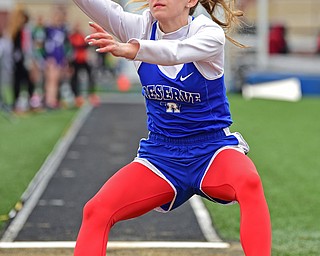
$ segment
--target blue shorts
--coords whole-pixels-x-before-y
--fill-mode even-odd
[[[169,138],[158,134],[150,133],[148,138],[140,140],[140,145],[137,156],[134,161],[144,165],[168,182],[172,187],[175,192],[175,196],[173,200],[167,204],[161,206],[158,210],[165,212],[172,210],[185,202],[195,194],[202,196],[210,200],[220,203],[225,204],[230,202],[212,198],[206,195],[201,189],[201,185],[205,175],[211,164],[215,156],[224,149],[229,148],[233,148],[247,154],[249,150],[248,145],[239,133],[230,133],[229,127],[221,130],[209,133],[183,138]]]

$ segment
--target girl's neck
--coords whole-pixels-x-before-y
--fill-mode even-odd
[[[188,17],[184,18],[184,17],[180,19],[174,19],[176,20],[172,21],[168,19],[163,21],[159,21],[159,28],[160,28],[162,32],[166,33],[170,33],[176,31],[185,26],[188,24]]]
[[[187,19],[183,20],[184,21],[172,22],[160,22],[159,20],[159,27],[161,31],[165,34],[171,33],[177,31],[183,27],[187,25],[188,25],[189,21],[188,17]]]

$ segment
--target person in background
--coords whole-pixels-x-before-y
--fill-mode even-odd
[[[71,45],[72,51],[72,56],[70,61],[70,65],[72,69],[71,86],[72,91],[75,97],[75,103],[76,107],[81,107],[85,101],[83,97],[80,89],[79,78],[79,74],[81,71],[85,71],[87,75],[88,79],[88,98],[90,103],[94,106],[98,106],[100,102],[99,98],[96,93],[95,88],[95,82],[92,75],[92,69],[89,60],[88,44],[85,41],[85,37],[80,28],[80,24],[76,23],[71,34],[69,36],[69,40]]]
[[[317,40],[316,44],[317,43],[316,53],[319,54],[320,54],[320,32],[319,32],[316,40]]]
[[[61,7],[56,7],[52,14],[52,20],[50,25],[46,26],[46,39],[44,44],[45,56],[45,104],[47,109],[55,109],[60,107],[60,96],[59,92],[65,69],[67,65],[68,47],[68,33],[67,29],[65,25],[65,10]]]
[[[35,62],[33,73],[33,79],[35,83],[36,89],[36,91],[34,97],[34,104],[39,104],[39,106],[41,105],[43,101],[42,97],[44,93],[44,83],[45,61],[45,51],[46,31],[43,16],[39,15],[41,16],[38,16],[35,25],[33,26],[32,33],[34,62]]]
[[[253,163],[247,155],[249,147],[241,134],[230,130],[232,121],[224,79],[224,49],[226,38],[238,46],[243,46],[228,36],[227,32],[243,13],[235,8],[235,1],[215,0],[136,0],[132,2],[143,2],[147,8],[141,15],[125,12],[121,6],[110,0],[73,0],[93,21],[89,24],[97,31],[86,37],[86,41],[100,53],[109,52],[113,55],[134,61],[142,86],[142,94],[145,99],[149,133],[147,138],[140,141],[136,158],[113,175],[84,207],[83,218],[74,253],[75,256],[105,256],[109,230],[119,221],[140,216],[155,208],[163,212],[168,212],[178,207],[195,194],[220,204],[239,203],[241,219],[240,228],[240,239],[245,256],[271,256],[271,224],[269,211],[260,177]],[[200,3],[212,18],[203,15],[193,16],[195,9]],[[216,15],[217,8],[225,13],[224,19],[220,19]]]
[[[280,24],[275,24],[270,27],[269,34],[269,53],[272,54],[287,54],[289,53],[289,49],[286,38],[286,29],[284,25]]]
[[[6,97],[5,88],[7,86],[10,84],[11,80],[10,76],[12,75],[12,46],[11,41],[7,34],[6,33],[3,28],[0,27],[0,111],[4,110],[7,112],[11,112],[11,108],[9,103],[9,99]]]
[[[23,7],[18,6],[16,10],[12,13],[11,20],[11,38],[13,46],[12,56],[13,60],[13,111],[19,114],[27,110],[27,108],[34,108],[30,103],[35,90],[35,86],[30,74],[34,64],[33,60],[32,43],[32,37],[30,28],[28,25],[29,17],[26,11]],[[20,106],[19,101],[21,94],[23,84],[26,84],[28,93],[28,106]]]

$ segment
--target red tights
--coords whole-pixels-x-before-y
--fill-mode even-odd
[[[75,256],[105,256],[109,232],[112,226],[118,221],[127,219],[137,217],[159,206],[170,202],[174,196],[173,188],[164,180],[144,166],[138,163],[134,162],[124,167],[108,180],[97,194],[85,205],[82,225],[78,237],[74,253]],[[240,207],[241,215],[240,238],[246,256],[271,256],[271,230],[270,219],[267,205],[265,199],[261,182],[256,170],[250,159],[243,154],[237,151],[228,149],[221,152],[217,155],[205,177],[202,186],[203,191],[212,197],[227,200],[238,200]]]
[[[225,200],[235,200],[239,203],[241,216],[240,225],[240,238],[242,246],[246,256],[271,256],[271,227],[269,211],[264,195],[262,184],[260,178],[252,161],[245,155],[235,150],[229,149],[223,151],[218,154],[204,179],[202,186],[203,191],[208,195]]]

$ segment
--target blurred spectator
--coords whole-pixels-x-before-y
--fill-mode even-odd
[[[0,111],[5,110],[9,111],[8,100],[5,96],[4,93],[4,86],[9,83],[10,80],[8,76],[9,75],[11,74],[11,63],[12,65],[11,56],[11,44],[10,40],[4,33],[2,29],[0,29]]]
[[[317,54],[320,54],[320,33],[319,31],[317,38],[317,52],[316,50]]]
[[[73,30],[69,37],[69,40],[72,47],[72,52],[73,52],[71,60],[72,73],[71,84],[72,91],[74,95],[75,99],[75,105],[80,108],[84,103],[84,99],[81,93],[79,81],[79,74],[81,71],[85,71],[87,75],[88,79],[88,91],[89,95],[88,98],[90,102],[93,106],[98,106],[100,102],[99,98],[96,94],[95,89],[95,82],[92,76],[92,69],[89,61],[88,46],[84,39],[85,37],[81,31],[79,23],[75,24],[75,25]]]
[[[59,90],[62,79],[63,73],[63,69],[67,66],[68,43],[68,39],[67,30],[65,24],[65,13],[63,9],[58,6],[53,12],[52,17],[52,21],[50,25],[46,27],[46,38],[44,46],[45,52],[46,63],[45,78],[45,104],[48,109],[54,109],[59,107]]]
[[[42,94],[44,90],[43,86],[44,78],[45,56],[45,47],[44,47],[46,39],[46,31],[42,16],[39,16],[34,26],[32,31],[33,47],[35,66],[34,70],[33,75],[32,75],[36,85],[36,88],[42,91]]]
[[[31,33],[30,29],[28,25],[29,17],[26,11],[23,8],[19,7],[12,13],[11,20],[11,37],[13,45],[13,91],[14,95],[13,102],[13,110],[18,113],[20,113],[24,111],[29,107],[33,108],[34,106],[30,105],[31,99],[33,95],[35,87],[30,75],[30,71],[33,65],[32,48],[32,42]],[[25,82],[26,83],[28,92],[28,106],[24,106],[19,104],[21,100],[19,101],[22,88],[22,84]]]
[[[0,30],[0,86],[6,83],[9,83],[11,79],[10,79],[9,75],[10,77],[12,70],[12,44],[10,39],[5,33],[3,30]]]
[[[284,25],[278,24],[270,27],[269,36],[269,53],[272,54],[287,54],[289,51],[286,39],[286,29]]]

